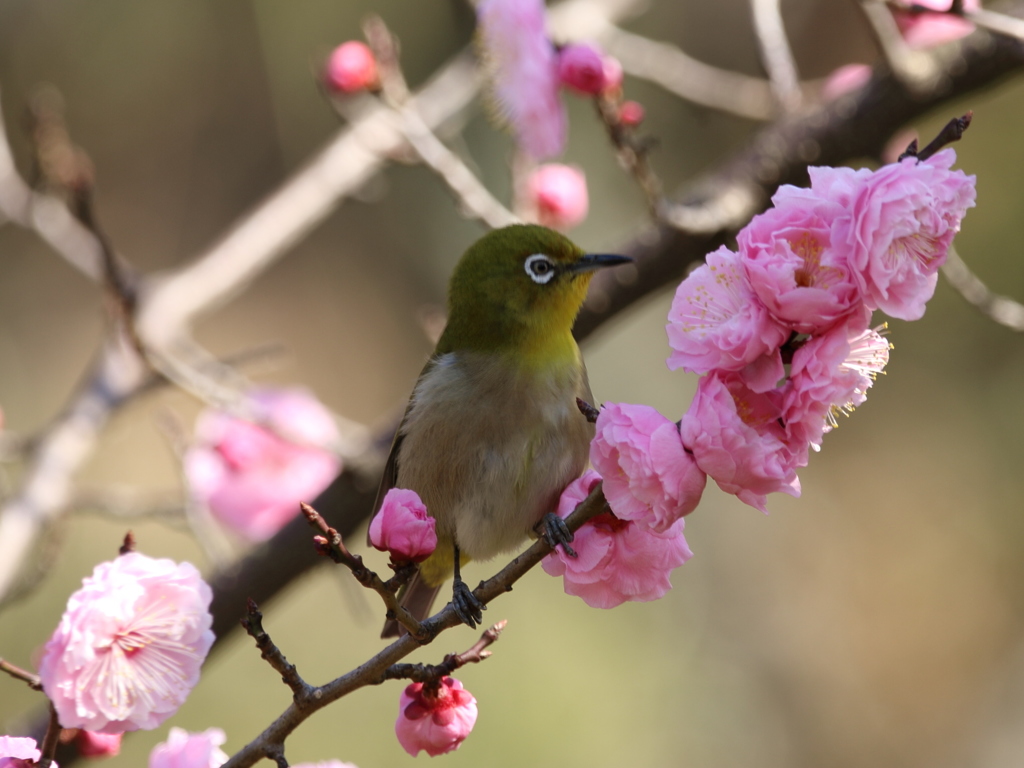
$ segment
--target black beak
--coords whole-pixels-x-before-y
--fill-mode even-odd
[[[566,271],[574,273],[587,272],[602,268],[615,266],[633,262],[632,258],[627,256],[612,254],[587,254],[577,261],[567,267]]]

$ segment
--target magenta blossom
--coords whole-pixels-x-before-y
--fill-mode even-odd
[[[250,399],[258,424],[218,411],[207,410],[197,419],[195,443],[184,456],[184,470],[194,497],[206,505],[218,520],[250,541],[265,541],[299,513],[299,502],[312,499],[327,487],[340,470],[341,461],[327,448],[340,438],[332,415],[312,394],[303,389],[263,390],[252,392]]]
[[[93,573],[71,597],[60,624],[45,647],[38,671],[45,691],[55,707],[63,726],[110,734],[141,729],[152,730],[177,711],[199,679],[200,668],[214,640],[209,609],[212,592],[191,564],[151,558],[134,551],[97,566]]]
[[[748,504],[766,513],[766,493],[782,492],[796,497],[800,495],[800,485],[795,470],[798,465],[781,421],[782,411],[778,391],[758,394],[748,388],[737,375],[715,372],[701,379],[695,397],[681,423],[682,442],[692,453],[698,466],[719,484],[722,490],[736,495]]]
[[[535,160],[546,160],[562,153],[566,142],[567,120],[564,106],[560,100],[557,56],[545,30],[545,8],[543,0],[483,0],[477,4],[479,39],[485,68],[489,73],[498,112],[510,125],[518,146]]]
[[[393,487],[386,493],[380,509],[371,522],[369,528],[370,542],[377,550],[390,552],[393,562],[423,562],[437,547],[436,522],[429,514],[419,495],[415,491]]]
[[[604,405],[597,419],[595,437],[591,444],[590,456],[593,466],[604,478],[603,492],[616,518],[632,521],[659,533],[665,532],[678,520],[696,509],[706,484],[706,476],[684,448],[677,425],[649,406],[613,403]]]
[[[738,371],[766,356],[777,359],[776,376],[769,386],[774,386],[783,373],[779,348],[789,336],[789,330],[772,318],[750,284],[739,255],[723,246],[706,257],[706,264],[694,270],[678,287],[669,312],[667,330],[669,345],[673,350],[667,362],[670,369],[683,368],[687,372],[705,373],[716,369]]]
[[[933,47],[965,37],[975,30],[974,24],[968,20],[945,12],[951,9],[954,0],[914,0],[914,5],[934,10],[936,12],[919,12],[897,9],[892,11],[901,33],[910,47],[919,49]],[[980,0],[964,0],[963,9],[968,12],[980,10]]]
[[[435,684],[412,683],[403,690],[400,699],[399,714],[395,727],[397,738],[404,749],[414,757],[422,750],[432,757],[456,750],[473,729],[478,713],[476,700],[457,679],[446,676]]]
[[[228,760],[228,755],[219,748],[226,740],[224,732],[217,728],[212,728],[200,733],[190,733],[180,728],[172,727],[166,742],[159,743],[152,750],[149,757],[149,768],[218,768]]]
[[[832,237],[837,246],[850,254],[850,263],[868,306],[900,319],[915,320],[923,316],[926,303],[934,293],[939,267],[944,263],[951,243],[968,208],[975,206],[975,177],[950,169],[956,158],[953,149],[946,149],[923,161],[910,157],[877,170],[852,172],[848,169],[811,168],[812,188],[838,202],[849,212],[836,219]]]
[[[119,754],[121,746],[122,734],[102,734],[80,729],[75,737],[75,744],[80,755],[91,758],[98,758],[115,756]]]
[[[860,307],[863,298],[848,258],[849,249],[834,247],[831,236],[832,222],[844,212],[839,205],[808,190],[787,185],[780,188],[772,198],[773,207],[754,218],[737,236],[740,251],[750,284],[758,297],[775,319],[794,331],[811,334],[822,332]]]
[[[527,181],[529,202],[536,212],[537,221],[544,226],[561,230],[572,228],[582,222],[586,217],[589,205],[588,191],[585,176],[582,170],[574,166],[553,163],[540,166],[532,171]]]
[[[34,739],[25,737],[0,736],[0,768],[33,768],[42,755]],[[52,763],[52,768],[57,768],[56,763]]]
[[[378,87],[378,74],[377,65],[372,52],[366,44],[359,41],[348,41],[337,47],[331,54],[328,60],[325,73],[325,82],[332,89],[345,94]]]
[[[558,74],[561,84],[582,95],[597,95],[606,88],[605,73],[605,63],[601,53],[591,45],[583,43],[575,43],[564,46],[558,53]]]
[[[672,570],[686,562],[692,555],[683,534],[685,521],[681,517],[661,534],[633,521],[622,520],[610,513],[604,513],[593,518],[576,531],[573,545],[578,557],[569,557],[559,547],[543,559],[542,567],[550,576],[563,576],[563,586],[566,594],[578,596],[591,607],[609,609],[628,601],[645,602],[660,598],[672,587],[669,577]],[[563,518],[567,517],[602,478],[595,472],[589,469],[583,476],[567,486],[560,499],[557,512]]]

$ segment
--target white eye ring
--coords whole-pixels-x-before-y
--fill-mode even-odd
[[[525,261],[524,267],[527,274],[535,283],[541,284],[545,284],[551,281],[556,272],[555,265],[549,257],[543,254],[535,254],[528,257]]]

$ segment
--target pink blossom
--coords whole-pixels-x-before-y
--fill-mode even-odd
[[[678,287],[668,316],[669,323],[666,327],[670,347],[674,350],[667,360],[669,368],[701,373],[717,370],[741,370],[767,354],[778,359],[778,373],[783,365],[777,351],[791,333],[772,317],[749,284],[740,256],[723,246],[706,257],[706,263],[692,272]]]
[[[196,425],[196,442],[184,456],[184,470],[194,497],[206,505],[221,522],[250,541],[265,541],[299,513],[299,501],[313,499],[329,485],[340,469],[340,460],[325,447],[339,440],[339,434],[330,413],[312,394],[302,389],[265,390],[252,392],[250,401],[260,425],[217,411],[207,411],[201,414]]]
[[[378,83],[377,65],[373,54],[367,45],[359,41],[348,41],[334,49],[330,56],[326,67],[325,78],[327,85],[334,90],[344,93],[349,93],[377,87]]]
[[[543,559],[542,568],[550,575],[563,577],[563,586],[566,594],[578,596],[592,607],[608,609],[627,601],[645,602],[660,598],[671,588],[669,577],[672,570],[686,562],[692,555],[683,534],[685,520],[681,517],[661,534],[633,521],[622,520],[609,512],[594,517],[576,531],[573,545],[578,557],[569,557],[559,547]],[[560,498],[557,513],[565,519],[602,478],[595,472],[589,469],[582,477],[569,484]]]
[[[790,375],[783,401],[783,419],[795,450],[803,450],[798,463],[806,464],[806,446],[820,447],[823,435],[837,426],[836,414],[849,414],[866,399],[867,391],[888,362],[890,346],[876,330],[869,329],[870,311],[866,310],[824,335],[812,338],[794,353]]]
[[[605,64],[601,53],[591,45],[583,43],[568,44],[558,52],[558,74],[561,84],[580,94],[587,95],[597,95],[605,89]]]
[[[75,743],[80,755],[91,758],[109,757],[118,755],[121,747],[122,734],[104,734],[83,730],[79,730],[75,738]]]
[[[587,215],[589,202],[585,175],[582,170],[576,167],[559,164],[546,164],[537,168],[530,174],[527,184],[530,201],[536,210],[538,223],[556,229],[568,229],[581,223]]]
[[[860,89],[871,79],[872,69],[869,65],[861,63],[852,63],[840,67],[832,71],[828,76],[822,89],[822,100],[831,101]]]
[[[604,405],[597,419],[595,437],[591,444],[590,457],[594,467],[604,478],[604,494],[615,516],[621,520],[629,520],[660,533],[666,531],[679,519],[696,509],[706,484],[706,475],[698,468],[691,455],[685,451],[676,425],[649,406],[613,403]]]
[[[199,679],[200,668],[214,640],[209,609],[212,593],[194,566],[132,552],[97,566],[71,598],[59,625],[45,647],[38,671],[45,691],[53,703],[63,726],[110,734],[141,729],[153,729],[177,711]]]
[[[898,9],[892,9],[895,20],[905,40],[910,47],[919,49],[932,47],[957,40],[968,35],[974,31],[974,24],[963,18],[943,12],[950,10],[953,0],[914,0],[915,5],[933,9],[936,13],[906,11]],[[964,0],[963,5],[964,10],[969,12],[980,10],[980,0]]]
[[[176,727],[172,727],[166,742],[159,743],[152,750],[149,757],[149,768],[218,768],[228,760],[228,755],[219,748],[226,740],[224,732],[218,728],[212,728],[200,733],[191,733]]]
[[[621,124],[628,126],[634,127],[642,123],[645,116],[645,111],[642,105],[635,101],[627,100],[620,105],[618,117]]]
[[[800,485],[795,471],[796,463],[793,450],[781,421],[781,399],[778,392],[756,393],[749,389],[736,374],[714,372],[700,380],[696,395],[681,423],[682,442],[692,453],[698,466],[719,484],[722,490],[736,495],[748,504],[766,513],[766,493],[782,492],[796,497],[800,495]]]
[[[924,314],[926,303],[934,293],[939,267],[944,263],[951,243],[968,208],[975,205],[975,177],[950,169],[955,160],[954,150],[946,149],[923,161],[910,157],[872,172],[820,168],[812,169],[812,186],[842,203],[849,213],[836,219],[832,239],[850,254],[850,263],[868,306],[904,320],[917,320]]]
[[[35,764],[42,756],[34,738],[5,736],[0,736],[0,768],[34,768]],[[53,768],[57,768],[56,763],[52,763]]]
[[[464,688],[459,680],[445,676],[435,685],[413,683],[406,687],[400,697],[399,715],[395,727],[397,737],[401,745],[410,755],[415,756],[422,750],[432,757],[456,750],[473,729],[478,714],[476,699]]]
[[[556,52],[545,32],[545,9],[543,0],[483,0],[477,4],[477,18],[484,66],[489,73],[499,116],[508,122],[520,148],[535,160],[545,160],[560,154],[566,143],[567,120],[564,106],[560,100],[558,70]]]
[[[840,205],[809,190],[786,185],[780,188],[772,198],[774,207],[755,217],[738,235],[739,248],[750,284],[761,301],[777,321],[800,333],[820,333],[861,306],[862,296],[848,259],[848,250],[833,247],[831,229],[833,221],[844,212]]]
[[[604,93],[613,93],[621,89],[624,75],[622,66],[618,59],[609,55],[604,55],[602,58],[603,69]]]
[[[427,508],[415,491],[393,487],[386,494],[381,507],[369,525],[369,535],[372,546],[381,551],[388,551],[395,562],[422,562],[436,549],[437,541],[434,518],[429,516]]]

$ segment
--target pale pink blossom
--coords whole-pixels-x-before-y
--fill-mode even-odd
[[[862,63],[852,63],[840,67],[832,71],[827,77],[822,90],[822,99],[827,102],[858,90],[868,83],[872,75],[872,67]]]
[[[558,53],[558,76],[562,85],[580,94],[587,95],[597,95],[605,89],[605,64],[601,53],[591,45],[584,43],[575,43],[564,46]]]
[[[697,508],[706,483],[706,477],[683,446],[677,425],[649,406],[611,403],[603,406],[596,423],[596,435],[591,444],[590,456],[593,466],[604,478],[603,492],[613,513],[621,520],[629,520],[657,532],[665,532],[679,519]]]
[[[0,768],[34,768],[35,764],[41,757],[41,753],[34,738],[5,736],[0,736]],[[56,763],[52,763],[53,768],[57,768]]]
[[[446,676],[435,684],[412,683],[403,690],[400,698],[399,713],[395,727],[397,737],[401,745],[410,755],[415,756],[422,750],[432,757],[456,750],[473,729],[478,713],[476,700],[457,679]]]
[[[567,122],[565,109],[560,99],[558,69],[556,52],[545,31],[545,8],[543,0],[483,0],[476,5],[480,44],[484,66],[489,74],[499,116],[508,122],[520,148],[535,160],[546,160],[562,153],[566,142]]]
[[[860,290],[848,259],[848,249],[833,247],[831,235],[832,222],[844,212],[840,206],[810,190],[785,185],[772,197],[773,207],[754,218],[737,236],[740,252],[750,285],[761,301],[777,321],[800,333],[820,333],[860,307],[862,301]]]
[[[757,393],[746,387],[738,375],[715,372],[701,379],[695,396],[681,423],[682,442],[692,453],[698,466],[725,491],[736,495],[748,504],[766,513],[766,493],[781,492],[794,496],[800,496],[800,485],[796,473],[795,451],[782,423],[781,397],[777,391]]]
[[[963,18],[943,12],[950,10],[953,0],[914,0],[914,5],[932,9],[936,13],[905,11],[897,8],[892,11],[898,26],[905,40],[910,47],[919,49],[932,47],[957,40],[970,34],[975,28],[973,23]],[[980,10],[980,0],[964,0],[963,7],[967,12]]]
[[[373,53],[366,44],[359,41],[348,41],[335,48],[328,60],[325,73],[326,84],[332,89],[344,93],[350,93],[377,87],[378,83],[378,73],[377,66]]]
[[[62,726],[110,734],[141,729],[153,729],[177,711],[199,679],[200,668],[214,640],[209,605],[213,594],[192,564],[151,558],[135,551],[99,565],[70,598],[60,624],[45,647],[38,671],[45,691],[55,707]]]
[[[437,548],[436,522],[429,514],[419,495],[415,491],[392,487],[385,496],[380,509],[371,522],[369,528],[370,542],[377,550],[389,552],[394,562],[422,562]]]
[[[531,172],[527,182],[529,201],[536,212],[538,223],[551,228],[563,230],[576,226],[585,219],[588,211],[589,201],[585,174],[578,167],[552,163],[539,166]]]
[[[777,374],[783,372],[778,350],[791,333],[771,316],[749,283],[740,256],[723,246],[707,256],[706,263],[692,272],[677,288],[668,317],[667,333],[670,347],[674,350],[666,361],[670,369],[682,368],[689,372],[704,373],[713,370],[741,370],[766,355],[777,359]],[[772,386],[782,376],[776,376]]]
[[[566,594],[577,596],[592,607],[608,609],[627,601],[645,602],[660,598],[671,588],[670,572],[693,557],[683,533],[685,520],[681,517],[661,534],[635,522],[620,519],[610,513],[603,513],[591,519],[575,532],[573,544],[577,557],[569,557],[559,547],[543,559],[542,567],[549,575],[563,577],[563,587]],[[588,470],[582,477],[569,484],[560,498],[557,513],[565,519],[602,478],[598,473]]]
[[[184,456],[184,470],[194,497],[206,505],[219,521],[250,541],[263,541],[271,537],[300,512],[299,502],[313,499],[328,486],[340,470],[341,461],[327,448],[338,440],[339,434],[331,414],[312,394],[303,389],[262,390],[251,393],[250,400],[258,424],[218,411],[208,410],[201,414],[196,423],[195,442]]]
[[[924,314],[926,303],[934,293],[938,270],[945,260],[951,243],[967,210],[975,205],[975,177],[950,169],[956,158],[953,149],[946,149],[923,161],[910,157],[874,171],[845,172],[824,168],[812,169],[812,186],[842,203],[849,213],[836,219],[832,237],[837,246],[850,253],[850,263],[868,306],[904,320],[917,320]]]
[[[79,730],[75,738],[75,744],[80,755],[91,758],[97,758],[115,756],[119,754],[121,746],[122,734],[106,734],[83,730]]]
[[[228,755],[219,748],[227,741],[222,729],[212,728],[200,733],[191,733],[176,727],[171,727],[167,741],[156,745],[151,752],[149,758],[149,768],[218,768],[228,760]]]
[[[619,108],[618,116],[620,123],[626,126],[634,127],[642,123],[645,116],[645,112],[644,108],[639,102],[628,100],[622,103]]]

